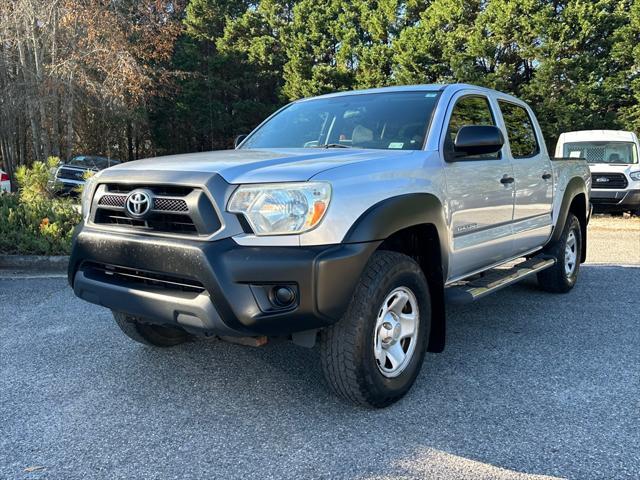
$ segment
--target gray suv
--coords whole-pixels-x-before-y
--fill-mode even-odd
[[[112,310],[118,327],[134,341],[165,348],[201,336],[217,336],[262,345],[268,337],[285,336],[297,344],[309,347],[319,344],[322,366],[328,383],[339,396],[364,406],[383,407],[403,397],[416,379],[426,351],[442,351],[445,343],[445,302],[471,302],[529,276],[537,275],[541,288],[554,292],[568,292],[577,280],[580,264],[585,259],[591,175],[584,159],[550,159],[533,111],[513,96],[472,85],[411,86],[339,93],[293,102],[269,117],[233,150],[171,156],[127,163],[99,172],[88,182],[83,195],[83,222],[75,236],[68,277],[77,296]]]

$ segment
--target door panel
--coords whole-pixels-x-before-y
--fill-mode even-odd
[[[514,248],[517,253],[523,253],[543,244],[551,233],[552,225],[551,217],[552,213],[553,188],[552,167],[550,159],[540,141],[530,114],[524,106],[507,101],[499,100],[499,105],[507,133],[509,147],[506,151],[512,162],[515,181],[515,197],[513,231],[514,235]]]
[[[455,104],[449,115],[450,119],[443,143],[443,156],[450,161],[444,163],[447,192],[448,219],[450,223],[452,240],[452,249],[450,256],[448,280],[453,280],[505,259],[512,255],[512,223],[514,195],[514,183],[500,183],[504,176],[513,177],[511,161],[501,153],[487,157],[476,157],[452,162],[453,142],[458,129],[465,125],[496,125],[494,113],[487,98],[482,95],[463,94],[454,100]]]
[[[550,161],[546,156],[539,155],[535,157],[524,159],[514,159],[513,163],[516,193],[514,212],[514,248],[519,254],[544,244],[551,233],[552,227],[552,219],[553,179],[542,179],[543,174],[552,172]]]
[[[513,184],[503,184],[499,182],[504,175],[513,176],[512,167],[505,158],[499,160],[483,161],[465,161],[447,164],[445,170],[451,230],[453,238],[453,249],[450,260],[449,280],[459,277],[512,256],[512,220],[514,193]]]

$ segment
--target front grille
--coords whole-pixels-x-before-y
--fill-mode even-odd
[[[216,210],[210,199],[205,194],[203,190],[198,188],[169,185],[131,185],[112,183],[98,185],[94,199],[95,203],[92,209],[92,221],[96,224],[129,228],[150,232],[186,235],[209,235],[221,228],[221,223]],[[144,190],[151,198],[151,210],[142,218],[136,218],[128,213],[126,207],[128,194],[137,189]],[[190,210],[197,208],[197,212]]]
[[[628,186],[628,182],[624,174],[620,173],[592,173],[592,188],[597,189],[623,189]]]
[[[156,210],[168,212],[188,212],[188,206],[185,200],[179,199],[157,197],[154,198],[153,209]],[[99,198],[98,205],[111,207],[124,208],[125,206],[127,195],[123,194],[106,194]]]
[[[153,212],[143,220],[132,218],[121,212],[115,212],[101,209],[96,212],[94,223],[129,227],[149,231],[165,232],[189,234],[198,234],[196,226],[189,215],[178,215],[158,213]]]
[[[110,195],[108,194],[101,197],[98,203],[100,205],[124,208],[126,199],[126,195]]]
[[[592,197],[590,200],[592,204],[597,205],[595,204],[602,205],[614,205],[618,204],[622,201],[621,200],[617,198]]]
[[[198,281],[181,277],[160,273],[126,267],[117,266],[94,262],[84,262],[81,267],[82,271],[91,278],[101,281],[105,281],[109,282],[115,280],[119,283],[125,282],[147,288],[152,287],[168,290],[201,293],[205,290],[204,286]]]
[[[85,170],[80,170],[62,167],[57,171],[57,179],[67,179],[80,181],[84,181]]]
[[[187,212],[188,208],[187,204],[184,200],[180,199],[160,198],[154,198],[154,209],[164,211]]]

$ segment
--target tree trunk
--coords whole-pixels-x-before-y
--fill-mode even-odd
[[[65,100],[66,127],[66,142],[65,149],[66,159],[70,159],[73,153],[74,139],[73,112],[74,113],[73,89],[72,84],[70,79],[67,84],[67,94]]]
[[[22,39],[24,33],[20,31],[17,24],[16,24],[17,46],[20,71],[24,86],[24,93],[26,97],[26,108],[32,132],[31,136],[33,148],[33,155],[35,160],[42,160],[41,150],[39,142],[41,138],[40,128],[33,99],[35,95],[33,84],[33,76],[30,72],[30,66],[27,61],[27,57],[25,53],[25,46]]]
[[[130,120],[127,120],[127,131],[126,133],[127,137],[128,157],[128,161],[130,161],[134,160],[133,144],[132,131],[132,124]]]
[[[53,107],[50,113],[51,115],[52,130],[50,139],[51,143],[51,153],[55,156],[60,157],[61,150],[60,145],[60,127],[59,123],[61,111],[61,101],[59,93],[59,82],[57,78],[54,79],[52,101]],[[51,64],[55,67],[57,64],[57,53],[58,21],[57,8],[53,8],[52,13],[52,30],[51,41],[52,45],[51,50]]]

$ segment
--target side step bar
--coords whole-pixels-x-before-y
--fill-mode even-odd
[[[547,257],[538,256],[521,262],[509,268],[499,267],[488,270],[479,278],[466,282],[453,285],[445,289],[445,298],[447,303],[454,304],[467,304],[497,291],[554,265],[555,259]]]

